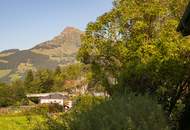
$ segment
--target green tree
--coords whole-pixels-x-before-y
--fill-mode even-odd
[[[32,92],[33,90],[32,91],[33,87],[34,75],[32,70],[29,70],[26,74],[24,81],[24,85],[27,91],[28,92]]]
[[[9,92],[11,93],[11,97],[10,95],[8,96],[12,98],[13,102],[13,105],[25,105],[29,102],[28,101],[26,97],[26,92],[23,81],[19,80],[12,82],[10,86],[9,87]]]
[[[9,85],[5,84],[0,84],[0,107],[5,107],[13,105],[26,105],[27,103],[26,95],[23,83],[21,80],[18,80],[13,82]]]
[[[38,92],[36,93],[41,93],[50,92],[52,89],[54,83],[53,80],[53,75],[52,71],[45,69],[44,70],[40,70],[36,72],[35,76],[34,87],[34,91]]]
[[[118,90],[122,95],[122,93],[129,90],[139,94],[149,93],[151,95],[155,96],[162,105],[164,109],[167,113],[169,118],[173,123],[174,127],[178,128],[178,121],[181,117],[180,116],[184,114],[183,111],[187,109],[189,98],[189,84],[190,86],[189,77],[189,68],[190,64],[189,59],[189,54],[190,50],[185,46],[186,40],[178,33],[176,31],[180,16],[183,12],[184,8],[188,1],[186,0],[149,0],[145,1],[133,0],[115,0],[113,9],[112,10],[97,18],[96,22],[88,24],[85,34],[82,38],[82,44],[77,58],[84,63],[92,65],[93,75],[97,83],[101,83],[112,96]]]
[[[10,94],[12,95],[9,90],[9,89],[8,85],[4,84],[1,83],[0,86],[0,107],[5,107],[13,104],[13,100],[12,102],[11,98],[9,98]]]
[[[54,73],[56,75],[60,75],[61,73],[61,67],[59,66],[57,66]]]

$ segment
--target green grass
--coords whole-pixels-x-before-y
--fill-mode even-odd
[[[29,130],[32,126],[33,124],[30,122],[28,120],[26,116],[0,116],[0,130]],[[39,116],[33,116],[32,118],[32,122],[33,120],[35,121],[39,120],[39,121],[41,120]]]

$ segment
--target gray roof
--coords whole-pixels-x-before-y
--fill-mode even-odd
[[[45,93],[31,94],[27,94],[27,97],[30,98],[35,97],[39,98],[44,97],[55,95],[63,96],[67,96],[68,94],[69,93],[59,92],[55,92],[53,93]]]
[[[62,94],[54,93],[55,94],[50,94],[46,96],[40,97],[42,99],[65,99],[69,97],[67,96]]]

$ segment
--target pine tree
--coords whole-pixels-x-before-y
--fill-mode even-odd
[[[24,85],[26,89],[27,92],[32,92],[33,84],[32,86],[34,79],[34,75],[32,70],[29,70],[26,75],[25,79],[24,80]]]

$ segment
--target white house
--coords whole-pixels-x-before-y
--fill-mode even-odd
[[[39,98],[39,103],[42,104],[55,104],[53,103],[58,104],[63,106],[64,104],[64,102],[67,98],[68,100],[68,97],[66,93],[44,93],[40,94],[28,94],[27,97],[30,98]]]

